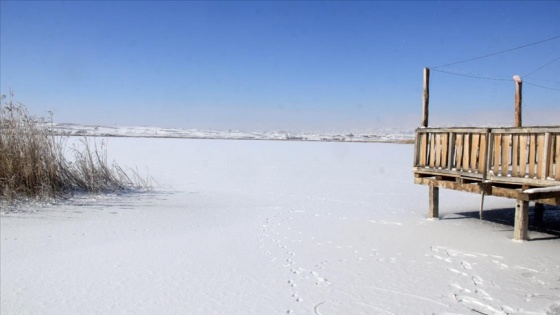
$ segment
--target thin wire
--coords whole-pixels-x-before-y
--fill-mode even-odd
[[[547,87],[531,83],[532,82],[523,81],[524,84],[527,84],[537,87],[550,90],[560,91],[560,88],[555,88]]]
[[[551,64],[560,59],[560,57],[557,57],[557,58],[536,69],[521,77],[523,78],[527,77],[532,74]]]
[[[527,44],[513,48],[502,51],[497,52],[481,56],[455,62],[443,65],[432,67],[430,68],[436,68],[449,66],[467,62],[484,58],[504,53],[523,48],[538,44],[552,40],[560,38],[560,35],[553,37],[539,41]]]
[[[487,80],[502,81],[511,81],[512,79],[499,78],[485,77],[480,75],[472,74],[465,74],[457,72],[446,70],[433,69],[433,71],[460,76],[472,78],[483,79]]]

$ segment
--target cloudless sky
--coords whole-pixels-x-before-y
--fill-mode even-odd
[[[13,88],[16,100],[26,104],[33,113],[46,116],[48,111],[54,111],[54,121],[113,126],[147,125],[165,127],[215,129],[325,131],[374,129],[384,127],[415,127],[421,123],[422,67],[501,79],[485,80],[431,71],[430,125],[475,124],[513,125],[514,84],[511,78],[515,73],[534,85],[524,84],[524,124],[560,124],[560,59],[531,74],[531,72],[560,56],[560,38],[490,57],[445,67],[438,66],[509,49],[560,35],[560,2],[515,1],[481,2],[408,2],[234,1],[189,2],[185,1],[0,1],[0,87],[3,95]]]

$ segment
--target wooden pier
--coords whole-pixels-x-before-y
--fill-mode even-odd
[[[536,202],[538,212],[543,210],[542,204],[560,205],[560,126],[548,127],[480,128],[420,128],[416,130],[414,161],[414,183],[429,186],[429,217],[439,217],[439,187],[480,194],[485,195],[511,198],[516,200],[514,231],[514,239],[527,240],[529,202]]]

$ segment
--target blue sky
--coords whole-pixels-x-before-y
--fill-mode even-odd
[[[560,35],[560,2],[392,2],[246,1],[242,2],[128,1],[27,1],[21,2],[1,1],[0,86],[3,95],[13,88],[17,100],[23,102],[38,116],[54,111],[55,121],[105,125],[146,125],[166,127],[259,130],[329,131],[374,129],[384,127],[417,127],[421,120],[422,69],[501,51]],[[527,74],[560,56],[560,38],[491,57],[441,68],[471,75],[503,79],[507,81],[475,79],[432,71],[431,84],[430,125],[473,124],[513,124],[514,82],[509,81],[514,74]],[[524,84],[524,106],[525,124],[560,124],[560,64],[560,59],[524,78],[527,82],[553,89]]]

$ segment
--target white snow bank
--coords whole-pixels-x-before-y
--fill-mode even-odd
[[[147,169],[164,187],[151,194],[78,198],[60,205],[30,208],[36,212],[3,214],[1,218],[0,276],[1,314],[460,314],[473,313],[496,314],[553,314],[560,304],[560,259],[557,239],[519,243],[511,242],[512,227],[463,217],[453,213],[479,210],[479,195],[442,190],[440,204],[443,220],[430,221],[425,218],[428,203],[426,186],[413,185],[410,167],[413,145],[288,142],[114,138],[109,140],[109,160],[115,159],[122,165],[137,166],[140,171]],[[486,208],[514,207],[511,200],[486,197]],[[532,230],[528,235],[534,239],[550,237]]]

